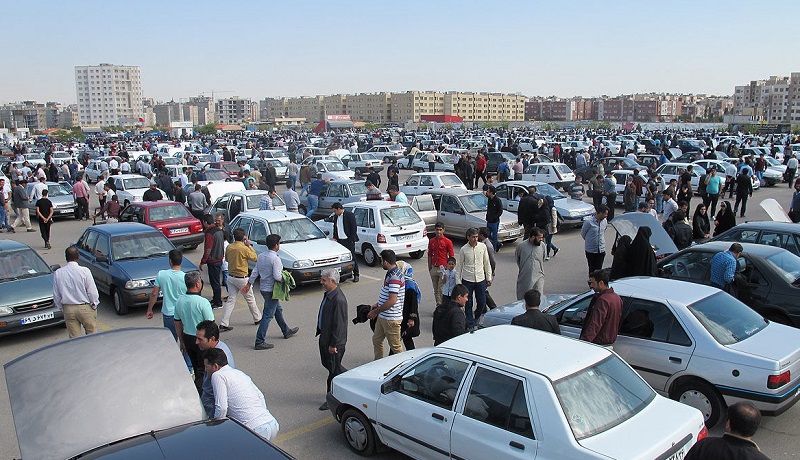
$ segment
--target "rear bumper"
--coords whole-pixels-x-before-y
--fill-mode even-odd
[[[744,401],[748,401],[754,404],[763,414],[772,416],[781,414],[789,409],[797,403],[800,398],[800,383],[795,383],[795,385],[781,393],[771,394],[751,391],[735,388],[723,386],[717,386],[717,388],[723,396],[728,407],[735,402]]]
[[[171,237],[167,238],[177,247],[194,247],[199,245],[203,243],[204,239],[204,233],[199,233],[195,234],[190,234]]]
[[[429,241],[428,237],[425,237],[407,242],[398,242],[385,244],[381,243],[373,245],[375,251],[379,254],[384,250],[388,249],[393,251],[398,255],[409,254],[413,252],[422,251],[426,251]],[[363,250],[358,252],[363,255]]]

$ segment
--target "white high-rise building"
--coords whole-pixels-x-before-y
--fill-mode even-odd
[[[136,124],[143,115],[142,92],[140,70],[140,66],[120,66],[109,64],[101,64],[97,66],[75,66],[75,74],[78,114],[78,121],[80,125],[93,125],[108,126]]]

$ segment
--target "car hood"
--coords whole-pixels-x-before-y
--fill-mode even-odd
[[[764,329],[742,341],[726,346],[728,348],[738,351],[773,360],[780,363],[780,370],[794,363],[800,361],[800,330],[795,328],[773,322],[771,322]],[[794,365],[793,368],[799,367]]]
[[[760,206],[765,210],[768,215],[773,221],[780,222],[792,222],[785,211],[782,206],[778,201],[773,198],[769,198],[764,200],[760,202]]]
[[[3,299],[3,306],[13,306],[30,303],[31,301],[52,299],[53,274],[49,273],[38,277],[0,283],[0,289],[4,290]]]
[[[168,256],[163,256],[144,259],[116,261],[112,264],[124,272],[128,279],[133,280],[154,278],[160,270],[165,269],[169,267],[169,261]],[[198,269],[192,262],[184,258],[181,267],[184,272],[192,271]]]
[[[588,449],[612,458],[643,459],[666,458],[670,455],[661,455],[668,453],[672,448],[676,449],[688,441],[690,446],[694,444],[704,422],[701,413],[695,408],[657,395],[654,400],[633,417],[608,430],[580,441],[579,444]],[[658,427],[658,429],[642,430],[634,427]]]
[[[313,260],[334,257],[349,253],[349,251],[340,244],[332,241],[326,238],[321,238],[302,242],[288,243],[281,243],[279,253],[285,261],[287,257],[290,263],[284,266],[291,266],[291,262],[298,260],[309,259]]]
[[[83,336],[43,347],[5,364],[5,377],[22,458],[71,458],[89,450],[128,437],[198,421],[204,418],[204,410],[192,381],[187,378],[185,363],[170,332],[163,328],[132,328],[114,330]],[[75,366],[76,355],[90,362],[92,366]]]
[[[520,300],[494,308],[486,313],[479,322],[479,327],[483,328],[488,327],[505,324],[509,324],[514,317],[525,313],[525,308],[524,301]],[[544,311],[552,305],[559,303],[565,300],[571,299],[579,294],[546,294],[541,297],[540,304],[540,310]]]
[[[61,207],[71,206],[75,205],[75,201],[73,195],[64,195],[50,198],[51,201],[56,208]]]
[[[382,383],[390,372],[399,367],[403,364],[428,351],[433,349],[429,347],[423,347],[397,354],[387,356],[381,359],[364,364],[337,376],[335,381],[340,382],[344,380],[355,381],[369,381]]]
[[[554,200],[554,205],[558,211],[568,215],[570,212],[579,213],[578,215],[594,213],[594,207],[588,203],[578,200],[567,198],[562,198],[560,199]]]
[[[676,245],[655,217],[648,213],[636,212],[630,212],[615,217],[611,222],[611,226],[621,235],[626,235],[633,239],[635,238],[639,228],[643,226],[649,227],[652,232],[650,239],[650,244],[656,248],[655,252],[657,257],[661,257],[678,252]]]

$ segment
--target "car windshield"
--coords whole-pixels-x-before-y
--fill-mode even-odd
[[[459,186],[463,185],[462,181],[454,174],[449,174],[447,175],[440,175],[440,179],[443,185],[448,186]]]
[[[459,198],[463,205],[467,213],[480,212],[484,212],[487,210],[487,206],[488,200],[486,196],[481,193],[476,193],[460,196]]]
[[[123,190],[140,189],[144,189],[149,188],[150,184],[150,180],[144,177],[135,177],[123,179]]]
[[[380,210],[380,216],[382,224],[386,226],[397,226],[395,227],[414,224],[421,222],[420,218],[412,208],[407,206],[403,206],[399,207],[393,207]]]
[[[655,397],[655,391],[617,356],[612,355],[597,364],[554,382],[553,387],[569,424],[576,439],[580,440],[597,434],[612,428],[632,417],[648,405]]]
[[[547,196],[549,196],[555,200],[557,199],[566,198],[561,193],[549,184],[541,184],[536,187],[538,192]]]
[[[52,184],[48,186],[48,193],[49,197],[65,196],[73,194],[67,186],[59,184]]]
[[[119,261],[137,259],[144,259],[166,255],[174,247],[161,232],[147,232],[145,233],[121,235],[112,237],[111,242],[111,248],[114,261]]]
[[[179,204],[174,205],[160,206],[152,207],[149,212],[149,217],[151,222],[156,222],[168,220],[188,218],[192,217],[188,210],[183,206]]]
[[[365,183],[350,183],[349,186],[350,194],[351,196],[355,196],[366,195],[367,191],[367,189]]]
[[[281,239],[280,243],[283,244],[298,242],[302,242],[315,239],[325,238],[324,234],[309,218],[301,218],[292,220],[273,222],[268,223],[270,233],[280,235]]]
[[[334,162],[327,162],[329,163],[324,163],[325,168],[326,167],[327,171],[345,171],[348,169],[342,163]]]
[[[717,342],[723,345],[730,345],[741,341],[757,333],[767,325],[767,321],[759,314],[735,298],[721,291],[715,294],[688,306],[688,310],[692,313]]]
[[[164,160],[165,165],[181,165],[182,163],[181,159],[180,159],[176,157],[163,157],[163,162]]]
[[[566,165],[562,164],[556,164],[558,165],[554,165],[556,170],[562,175],[567,174],[571,174],[572,170]]]
[[[772,157],[765,157],[765,159],[770,166],[781,166],[782,164],[781,162],[776,159]]]
[[[31,278],[51,273],[50,269],[47,265],[36,252],[28,248],[18,249],[0,252],[0,283],[17,280],[25,278]]]
[[[230,176],[225,172],[217,170],[218,171],[206,171],[206,176],[207,180],[212,181],[223,181],[229,178]]]
[[[789,283],[796,284],[800,281],[800,257],[788,251],[779,251],[779,252],[765,259],[769,265]]]

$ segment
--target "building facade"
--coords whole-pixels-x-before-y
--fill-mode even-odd
[[[76,90],[79,124],[84,125],[95,125],[106,126],[136,124],[143,115],[142,93],[140,69],[138,66],[121,66],[109,64],[101,64],[97,66],[75,66],[75,73]]]
[[[752,121],[762,121],[770,123],[800,123],[800,72],[794,72],[789,76],[772,76],[764,80],[753,80],[748,84],[735,87],[732,113],[735,115],[749,116]]]
[[[258,105],[253,103],[251,99],[235,96],[230,98],[221,99],[216,102],[216,111],[217,123],[222,124],[237,124],[248,123],[256,120]]]

